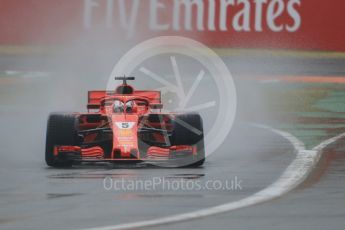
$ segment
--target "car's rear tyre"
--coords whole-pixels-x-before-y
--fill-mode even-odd
[[[182,163],[181,167],[198,167],[204,164],[205,158],[204,137],[202,117],[198,114],[180,114],[182,115],[177,115],[173,121],[173,129],[171,137],[171,145],[173,146],[184,145],[195,146],[197,150],[196,156],[189,158],[187,157]]]
[[[55,167],[69,167],[73,165],[73,161],[67,158],[63,157],[56,157],[54,154],[54,146],[59,145],[73,146],[77,146],[79,144],[77,131],[78,119],[77,115],[71,114],[51,114],[48,119],[47,125],[46,142],[45,159],[48,166]]]

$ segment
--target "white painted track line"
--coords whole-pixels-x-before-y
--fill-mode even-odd
[[[313,148],[313,150],[317,151],[321,151],[322,150],[329,145],[337,141],[342,138],[345,138],[345,133],[339,135],[335,137],[334,137],[322,142],[318,145]]]
[[[306,150],[303,143],[291,134],[283,131],[260,125],[254,125],[257,127],[267,129],[281,136],[289,141],[294,146],[296,153],[296,157],[279,178],[279,179],[266,188],[246,198],[237,201],[192,212],[181,214],[145,221],[101,227],[87,229],[90,230],[116,230],[133,229],[163,225],[196,219],[217,214],[231,211],[269,201],[280,197],[294,189],[303,182],[312,171],[321,157],[322,149],[345,136],[345,133],[325,141],[320,144],[311,150]]]

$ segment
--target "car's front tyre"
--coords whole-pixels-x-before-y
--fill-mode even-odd
[[[71,114],[51,114],[48,119],[47,126],[46,139],[45,160],[48,166],[55,167],[69,167],[73,165],[73,161],[67,158],[59,157],[54,155],[54,147],[59,145],[74,146],[78,145],[78,136],[77,131],[78,119],[77,115]]]
[[[203,165],[205,161],[204,133],[203,130],[203,122],[201,116],[198,114],[180,114],[175,117],[173,121],[173,129],[171,139],[171,145],[175,146],[184,145],[192,146],[196,147],[196,156],[191,158],[187,157],[184,161],[180,162],[182,167],[198,167]]]

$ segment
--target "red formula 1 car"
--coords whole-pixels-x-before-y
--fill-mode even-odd
[[[51,114],[48,119],[46,139],[46,149],[45,158],[48,165],[54,167],[67,167],[85,162],[94,162],[133,163],[144,162],[152,164],[176,167],[197,167],[203,164],[205,159],[203,124],[199,114],[162,113],[161,95],[159,91],[146,91],[136,90],[131,86],[127,84],[127,80],[134,80],[134,77],[117,77],[116,80],[123,80],[122,84],[113,91],[88,91],[88,113],[56,114]]]

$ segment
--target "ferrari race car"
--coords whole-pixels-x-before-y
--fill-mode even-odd
[[[151,164],[175,167],[197,167],[203,165],[205,158],[203,124],[200,114],[162,113],[161,91],[151,91],[135,90],[131,85],[127,84],[127,80],[134,80],[134,77],[117,77],[114,79],[124,81],[113,91],[88,91],[87,113],[58,114],[54,113],[50,115],[47,124],[45,160],[48,166],[57,167],[68,167],[86,162],[138,163],[143,162]]]

